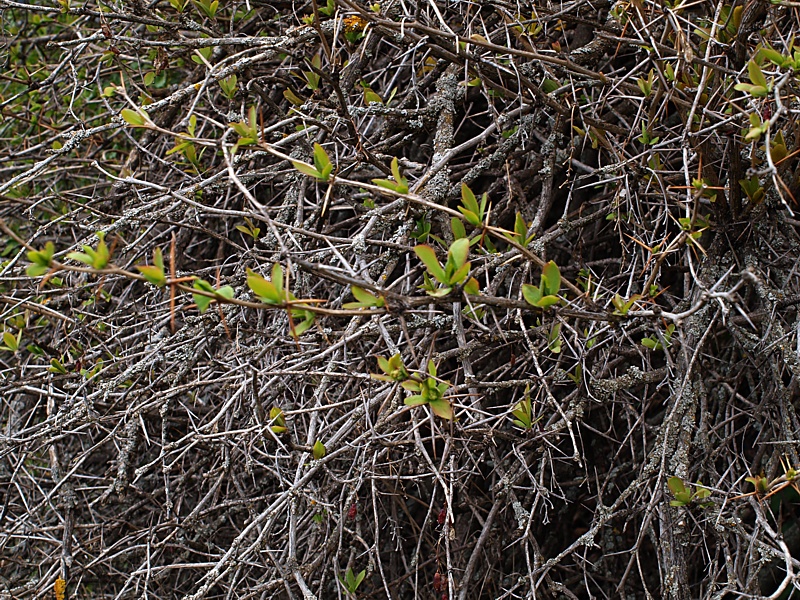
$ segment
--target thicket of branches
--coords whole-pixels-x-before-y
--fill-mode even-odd
[[[2,348],[0,368],[0,598],[58,598],[62,581],[74,598],[675,598],[791,597],[800,567],[800,531],[796,522],[800,353],[800,248],[795,219],[799,140],[795,37],[800,21],[796,3],[641,0],[552,3],[407,0],[302,2],[206,0],[59,1],[52,5],[0,0],[2,34],[0,191]]]

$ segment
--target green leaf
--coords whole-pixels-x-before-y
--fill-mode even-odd
[[[92,266],[96,269],[102,269],[106,267],[110,258],[110,252],[107,245],[104,240],[105,236],[105,232],[97,232],[97,236],[99,239]],[[85,247],[84,248],[88,253],[89,248]]]
[[[541,86],[542,91],[547,94],[554,92],[561,87],[558,82],[548,78],[545,78]]]
[[[287,429],[283,412],[280,408],[276,407],[271,407],[269,417],[271,424],[270,429],[276,434],[286,433]]]
[[[387,360],[385,357],[378,357],[378,363],[379,367],[386,375],[372,375],[373,378],[388,381],[405,381],[410,376],[403,362],[401,354],[397,353]],[[418,386],[411,389],[405,387],[411,391],[419,391]]]
[[[538,306],[539,301],[542,299],[542,295],[541,291],[538,287],[528,284],[523,284],[522,289],[522,293],[524,298],[526,302],[533,306]]]
[[[696,499],[700,500],[704,500],[710,496],[712,492],[707,488],[703,486],[699,480],[696,485],[696,490],[693,495]]]
[[[475,196],[472,191],[466,184],[462,183],[461,191],[463,206],[470,211],[476,214],[476,215],[480,213],[480,210]]]
[[[378,297],[371,293],[357,286],[351,286],[351,293],[358,302],[351,303],[347,303],[342,306],[346,308],[377,307],[384,307],[384,300],[382,297]]]
[[[355,588],[358,588],[364,579],[366,574],[366,570],[361,570],[358,574],[355,579]]]
[[[147,114],[143,109],[139,109],[139,111],[135,111],[126,108],[122,110],[120,114],[124,121],[133,127],[146,127],[149,120]]]
[[[446,286],[438,288],[431,289],[427,289],[426,292],[428,295],[434,298],[440,298],[448,295],[452,291],[452,287]]]
[[[225,285],[218,289],[213,292],[218,296],[220,296],[225,299],[230,300],[234,297],[235,293],[234,289],[230,285]]]
[[[450,281],[451,285],[457,285],[463,281],[469,274],[471,266],[470,262],[466,262],[450,276]],[[466,241],[466,238],[462,238],[462,239]]]
[[[364,104],[368,106],[372,103],[377,103],[383,105],[383,101],[379,94],[370,88],[367,87],[363,89]]]
[[[442,284],[447,285],[449,282],[444,270],[437,259],[436,254],[433,248],[427,245],[418,245],[414,247],[414,252],[425,265],[430,273]]]
[[[235,74],[231,74],[231,75],[223,79],[218,80],[218,83],[225,96],[230,99],[233,99],[236,93],[237,87],[237,77]]]
[[[314,445],[312,449],[312,455],[315,460],[320,460],[325,456],[327,452],[325,447],[321,441],[317,440]]]
[[[26,274],[30,277],[37,277],[46,273],[49,269],[49,267],[44,265],[38,264],[30,264],[26,269]]]
[[[391,171],[393,176],[395,180],[405,190],[398,189],[398,192],[402,193],[406,193],[408,190],[408,182],[406,178],[400,172],[398,159],[394,156],[391,163]]]
[[[760,67],[753,59],[748,62],[748,74],[751,81],[755,86],[759,86],[764,88],[765,90],[769,87],[766,79]]]
[[[427,371],[430,376],[435,377],[437,376],[437,369],[436,365],[433,360],[429,360],[427,364]]]
[[[760,55],[773,63],[778,66],[783,66],[786,59],[783,55],[771,48],[766,47],[762,47],[758,51]]]
[[[284,295],[284,283],[283,270],[279,262],[273,264],[270,272],[271,282],[274,286],[278,293],[282,296]]]
[[[407,406],[418,406],[423,405],[427,403],[427,399],[420,395],[413,395],[404,399],[404,404]]]
[[[81,262],[91,267],[94,261],[94,257],[86,253],[76,252],[71,253],[67,254],[67,258]]]
[[[213,299],[210,297],[193,293],[192,297],[200,312],[205,313]],[[194,289],[211,293],[215,291],[212,285],[204,280],[199,279],[194,281],[193,286]]]
[[[533,423],[532,416],[532,406],[529,394],[529,386],[526,386],[525,393],[523,399],[519,402],[517,404],[511,414],[516,417],[513,423],[525,429],[530,429]]]
[[[53,357],[50,362],[50,366],[47,370],[54,373],[66,374],[69,372],[67,370],[59,360]]]
[[[557,322],[553,327],[548,337],[548,349],[555,354],[561,353],[561,339],[560,334],[561,324]]]
[[[469,210],[468,210],[461,206],[459,206],[458,209],[465,217],[466,221],[475,227],[480,227],[481,221],[477,214]]]
[[[304,163],[296,161],[292,161],[294,168],[302,173],[318,179],[323,179],[322,174],[314,168]]]
[[[296,337],[298,337],[307,331],[313,324],[315,319],[315,315],[312,311],[300,309],[292,309],[291,312],[292,316],[297,317],[302,317],[302,320],[294,323],[293,332]]]
[[[434,414],[443,419],[452,420],[454,416],[453,413],[452,406],[449,401],[443,399],[431,401],[428,403]]]
[[[136,267],[141,273],[147,281],[159,287],[163,287],[166,283],[166,279],[162,252],[160,248],[155,248],[153,255],[153,265],[142,265]]]
[[[468,239],[464,238],[459,238],[452,243],[448,251],[448,264],[452,264],[456,270],[460,269],[467,264],[466,263],[469,253],[470,243]],[[452,280],[446,283],[453,283]]]
[[[136,267],[145,279],[149,282],[159,287],[163,287],[166,283],[166,277],[163,269],[153,265],[140,265]]]
[[[478,281],[472,276],[464,285],[464,292],[469,295],[476,296],[480,294],[480,286]]]
[[[283,91],[283,95],[292,105],[297,106],[301,106],[304,102],[304,100],[298,96],[288,87],[287,89]]]
[[[517,212],[515,218],[514,231],[516,235],[516,240],[522,245],[526,238],[528,226],[523,218],[521,213]]]
[[[4,331],[2,337],[6,348],[12,352],[16,352],[19,348],[19,342],[18,338],[8,331]]]
[[[552,295],[542,296],[535,305],[543,309],[558,303],[559,300],[557,296]]]
[[[544,267],[541,276],[541,289],[543,295],[557,295],[561,286],[561,275],[558,267],[551,259]]]
[[[284,300],[274,284],[251,270],[247,268],[247,284],[251,291],[263,302],[270,304],[281,304]]]
[[[377,358],[379,367],[382,371],[388,375],[391,371],[390,361],[384,357],[380,356]]]
[[[451,217],[451,228],[453,235],[455,239],[459,239],[466,238],[467,236],[463,223],[460,218],[455,217]]]
[[[26,253],[32,264],[27,267],[26,272],[27,276],[35,277],[39,276],[47,272],[50,268],[55,250],[53,242],[47,242],[44,249],[40,250],[32,250]]]
[[[686,489],[685,485],[683,481],[680,477],[675,476],[668,479],[667,485],[671,492],[672,492],[677,498],[678,494],[686,493]]]
[[[422,385],[419,381],[411,379],[413,380],[407,380],[402,382],[401,386],[408,391],[420,393],[422,389]]]
[[[313,155],[314,159],[314,163],[318,172],[320,173],[319,178],[324,181],[328,180],[333,168],[328,155],[325,150],[319,143],[315,143]]]
[[[473,226],[478,227],[482,225],[483,207],[478,205],[477,199],[472,191],[467,185],[462,183],[461,189],[463,206],[459,206],[458,208],[464,215],[467,221]],[[485,207],[485,195],[482,203]]]
[[[384,179],[372,179],[372,183],[382,188],[397,192],[398,191],[398,187],[396,183],[390,180]]]

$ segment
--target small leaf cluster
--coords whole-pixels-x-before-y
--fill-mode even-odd
[[[218,80],[218,83],[223,93],[229,100],[233,100],[237,91],[237,77],[234,73],[228,76],[228,77]]]
[[[475,227],[482,227],[488,215],[487,210],[488,194],[484,192],[479,203],[472,190],[467,185],[462,183],[461,191],[462,195],[462,205],[458,206],[458,210],[463,214],[466,221],[471,225]]]
[[[754,60],[748,61],[748,73],[751,83],[740,83],[735,85],[734,89],[738,91],[743,91],[754,97],[766,97],[772,88],[771,84],[767,82],[766,78],[763,73],[759,64]]]
[[[558,294],[561,284],[561,276],[559,268],[553,261],[549,261],[544,267],[541,276],[539,287],[529,284],[522,285],[522,294],[527,303],[536,307],[545,309],[558,302]]]
[[[384,374],[372,374],[371,377],[378,380],[401,382],[408,379],[410,375],[404,364],[399,352],[390,358],[378,357],[378,366]]]
[[[758,176],[754,175],[751,178],[739,180],[739,185],[745,193],[750,201],[754,203],[759,203],[765,198],[765,191],[760,182]]]
[[[196,279],[193,283],[192,287],[196,290],[212,294],[226,300],[231,300],[235,293],[233,288],[229,285],[225,285],[215,289],[211,284],[204,280],[200,279]],[[214,298],[201,294],[192,294],[193,299],[201,313],[205,313]]]
[[[493,253],[497,251],[490,238],[485,235],[489,219],[490,207],[488,203],[488,196],[485,192],[479,201],[469,187],[462,183],[461,190],[462,204],[456,208],[463,214],[463,220],[480,232],[470,240],[470,245],[480,244],[485,247],[488,252]],[[454,238],[459,239],[468,237],[464,223],[457,217],[451,217],[451,228]]]
[[[525,430],[530,430],[537,420],[533,419],[532,404],[529,393],[530,389],[527,385],[523,399],[517,403],[512,413],[513,418],[513,424]]]
[[[360,571],[357,575],[353,572],[352,568],[348,568],[344,576],[345,577],[340,577],[340,582],[347,592],[349,594],[355,594],[359,586],[360,586],[366,575],[366,571],[364,570]]]
[[[229,123],[229,125],[240,137],[236,144],[236,148],[243,146],[258,144],[259,139],[259,130],[255,105],[249,107],[248,114],[248,119],[238,122]]]
[[[639,294],[634,294],[630,299],[626,300],[616,293],[613,299],[611,300],[614,307],[615,307],[614,314],[620,316],[626,316],[634,304],[643,297]]]
[[[518,244],[523,247],[527,247],[534,238],[535,234],[528,235],[527,233],[530,225],[526,223],[524,219],[520,213],[516,213],[514,228],[513,233],[504,233],[503,235],[508,239]]]
[[[5,351],[9,351],[15,353],[19,350],[22,334],[22,330],[19,330],[15,337],[10,331],[4,331],[2,335],[3,344],[0,348],[0,350]]]
[[[153,265],[140,265],[136,267],[145,278],[149,282],[159,287],[163,287],[167,282],[165,271],[162,252],[160,248],[155,248],[153,255]]]
[[[257,240],[260,234],[261,229],[253,224],[253,223],[248,217],[244,217],[245,225],[236,225],[236,229],[241,232],[249,236],[254,240]]]
[[[669,488],[675,498],[670,501],[670,506],[677,507],[682,506],[686,506],[697,500],[698,506],[705,507],[711,504],[710,502],[703,502],[711,495],[711,491],[707,488],[703,487],[701,483],[697,481],[694,492],[690,492],[683,480],[679,477],[670,477],[667,483]]]
[[[760,475],[745,478],[745,480],[753,485],[757,494],[762,494],[766,493],[771,489],[771,485],[768,478]]]
[[[641,344],[653,351],[663,350],[671,346],[671,339],[675,329],[675,324],[671,324],[666,327],[665,331],[663,334],[663,344],[661,339],[656,333],[641,339]]]
[[[447,420],[453,420],[453,411],[450,402],[444,398],[444,394],[450,386],[449,382],[437,380],[437,369],[433,361],[429,359],[427,367],[428,377],[421,377],[416,374],[401,384],[404,389],[410,391],[414,394],[403,401],[408,406],[419,406],[427,404],[436,415]]]
[[[313,152],[314,166],[298,161],[292,161],[293,166],[299,171],[305,174],[313,177],[321,181],[327,182],[333,171],[333,166],[328,155],[324,149],[319,143],[315,143]]]
[[[661,138],[658,136],[653,136],[647,127],[643,120],[641,123],[641,135],[636,139],[640,142],[645,146],[657,144]]]
[[[779,67],[790,69],[795,71],[800,69],[800,49],[797,48],[792,41],[789,45],[786,55],[782,54],[770,47],[761,47],[758,52],[760,56],[765,58]]]
[[[94,269],[100,270],[105,268],[108,264],[110,257],[110,252],[107,245],[104,240],[105,236],[105,232],[96,232],[99,239],[96,250],[88,245],[83,245],[83,252],[71,252],[66,257],[85,264]]]
[[[383,179],[373,179],[372,182],[376,185],[386,189],[388,189],[400,194],[407,194],[409,189],[407,178],[402,175],[399,168],[398,159],[394,157],[391,163],[391,170],[394,181]]]
[[[458,285],[466,279],[469,274],[471,264],[467,261],[470,245],[469,239],[461,238],[454,241],[448,250],[446,264],[442,266],[436,256],[435,250],[430,246],[424,244],[415,246],[414,251],[427,268],[428,273],[424,273],[424,283],[422,287],[431,297],[442,297],[448,294]],[[429,276],[428,272],[440,284],[438,287]],[[476,286],[470,286],[472,290]]]
[[[50,268],[55,251],[54,243],[48,241],[42,250],[32,250],[27,253],[27,258],[31,263],[26,269],[26,274],[31,277],[37,277],[47,272]]]
[[[247,283],[249,288],[263,303],[271,305],[282,305],[297,302],[297,298],[289,291],[284,289],[284,274],[280,264],[274,263],[271,272],[271,280],[266,279],[250,269],[247,270]],[[300,306],[289,308],[289,316],[301,319],[298,323],[290,322],[293,334],[298,337],[312,326],[316,315],[311,311]]]
[[[648,97],[652,94],[653,86],[655,82],[655,72],[651,68],[648,74],[647,79],[641,78],[637,78],[637,84],[639,88],[642,92],[645,97]]]
[[[437,368],[433,361],[429,360],[427,366],[427,376],[416,374],[410,374],[404,363],[399,352],[388,359],[378,356],[378,366],[384,374],[371,374],[372,378],[383,381],[400,382],[403,388],[415,394],[405,399],[404,403],[408,406],[419,406],[428,404],[435,415],[447,420],[453,420],[453,411],[450,402],[444,398],[444,394],[450,386],[449,382],[437,379]]]
[[[288,429],[286,425],[284,414],[282,410],[278,407],[271,407],[269,416],[271,424],[270,428],[273,433],[278,434],[285,433]]]
[[[689,241],[697,240],[701,237],[703,232],[710,227],[710,222],[708,218],[698,214],[694,219],[687,217],[680,217],[678,220],[682,230],[689,233]]]
[[[168,156],[179,152],[198,172],[200,169],[199,157],[194,144],[190,138],[195,138],[197,120],[195,115],[191,115],[189,121],[187,128],[187,136],[180,134],[176,137],[175,146],[166,153]]]
[[[306,81],[306,87],[314,92],[320,88],[321,76],[317,73],[321,68],[321,58],[320,54],[315,54],[309,62],[313,69],[308,71],[302,71]]]
[[[219,0],[193,0],[194,4],[198,10],[198,12],[204,15],[210,19],[214,19],[219,5]]]

